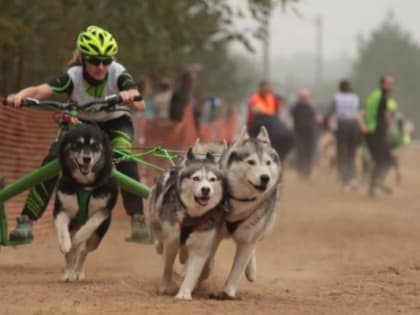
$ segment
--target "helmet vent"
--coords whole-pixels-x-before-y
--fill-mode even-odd
[[[92,48],[96,53],[97,51],[98,56],[100,53],[100,51],[96,45],[89,43],[89,47]]]
[[[99,34],[99,36],[100,44],[103,45],[104,43],[104,38],[103,34]]]

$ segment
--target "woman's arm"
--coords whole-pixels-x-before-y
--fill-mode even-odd
[[[16,107],[20,107],[21,103],[24,98],[30,97],[38,99],[44,99],[49,97],[53,95],[53,91],[51,88],[47,83],[43,83],[43,84],[36,86],[28,87],[23,89],[15,94],[12,94],[7,97],[7,101],[12,104]]]

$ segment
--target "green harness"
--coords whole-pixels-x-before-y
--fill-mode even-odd
[[[79,210],[76,215],[75,219],[79,225],[83,225],[87,222],[88,218],[88,209],[89,201],[91,196],[91,192],[82,190],[77,192],[77,196],[79,208]]]

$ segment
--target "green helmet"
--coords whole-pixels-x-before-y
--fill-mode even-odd
[[[111,34],[107,31],[97,26],[89,26],[86,30],[80,33],[77,39],[77,48],[83,55],[90,56],[100,56],[113,57],[117,54],[118,48],[117,42]]]

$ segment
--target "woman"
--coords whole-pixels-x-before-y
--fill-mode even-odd
[[[331,130],[335,131],[336,141],[338,169],[343,185],[343,191],[347,192],[356,188],[356,179],[355,158],[357,149],[360,144],[362,139],[361,124],[361,107],[359,97],[354,93],[349,81],[344,80],[339,83],[339,92],[334,95],[329,125]]]
[[[136,85],[132,77],[122,65],[114,60],[118,50],[117,42],[109,32],[97,26],[90,26],[79,34],[76,44],[77,48],[66,72],[47,83],[26,88],[14,94],[8,96],[7,100],[16,107],[20,106],[23,99],[29,97],[40,99],[50,98],[54,94],[67,94],[73,101],[81,104],[98,99],[102,99],[109,95],[119,93],[123,102],[117,106],[114,112],[82,113],[78,116],[84,120],[97,123],[109,136],[113,146],[126,152],[131,152],[133,136],[133,123],[131,117],[131,111],[143,111],[145,107],[144,102],[133,102],[134,97],[139,95]],[[57,176],[32,188],[20,216],[17,218],[18,226],[10,233],[10,239],[17,240],[32,239],[32,222],[40,218],[46,209],[56,183]],[[127,214],[131,215],[132,238],[137,239],[147,238],[148,234],[144,221],[142,199],[131,193],[122,191],[123,201]],[[117,164],[117,169],[138,182],[139,178],[136,161]],[[58,140],[52,144],[48,154],[44,160],[44,164],[56,158],[58,149]]]

